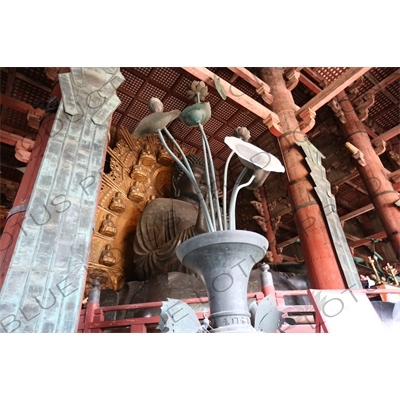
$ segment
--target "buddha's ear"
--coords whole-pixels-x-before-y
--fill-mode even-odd
[[[180,195],[180,190],[177,184],[176,180],[173,175],[172,180],[172,184],[173,196],[174,198],[178,198]]]

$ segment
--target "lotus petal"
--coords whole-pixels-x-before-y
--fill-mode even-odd
[[[179,116],[180,112],[179,110],[174,110],[169,112],[155,112],[146,117],[141,120],[132,135],[134,137],[143,137],[149,134],[155,133],[159,130],[164,128],[171,122]]]
[[[182,122],[186,125],[190,127],[196,126],[200,123],[205,124],[211,117],[211,110],[210,103],[197,103],[184,109],[181,113],[179,117]]]
[[[271,154],[264,151],[258,147],[235,137],[225,137],[224,141],[238,156],[243,165],[250,169],[254,170],[261,169],[265,171],[281,172],[281,173],[285,172],[285,168],[277,158]]]

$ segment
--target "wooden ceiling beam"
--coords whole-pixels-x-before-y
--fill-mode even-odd
[[[228,82],[219,77],[219,81],[227,96],[236,103],[245,108],[264,120],[271,116],[278,120],[279,120],[278,116],[270,110],[238,89]],[[182,69],[189,73],[196,78],[201,80],[205,82],[206,84],[215,88],[214,77],[216,74],[206,68],[200,67],[182,67]]]
[[[4,130],[10,133],[13,133],[22,137],[22,138],[27,137],[31,138],[33,141],[36,136],[36,134],[31,132],[24,131],[13,127],[9,125],[3,124],[2,123],[1,128]]]
[[[342,222],[349,220],[374,209],[374,207],[372,203],[351,212],[340,217],[340,221],[344,221]]]
[[[368,196],[369,195],[368,192],[364,189],[360,187],[352,182],[350,181],[352,180],[348,180],[347,182],[346,180],[346,184],[350,186],[358,191],[363,194]]]
[[[20,136],[1,129],[0,130],[0,142],[3,143],[13,146],[14,146],[19,142],[21,142],[22,146],[28,150],[32,150],[34,146],[35,141]]]
[[[30,113],[35,114],[39,116],[43,116],[45,112],[44,110],[40,109],[34,109],[32,105],[29,104],[11,97],[6,95],[1,95],[0,98],[0,104],[4,106],[19,112],[26,114]]]
[[[377,136],[377,139],[381,139],[385,141],[388,141],[393,138],[400,134],[400,124],[399,124],[394,127],[383,133]],[[374,142],[373,140],[372,142]]]
[[[365,74],[366,78],[372,82],[374,86],[358,97],[362,97],[368,94],[375,94],[381,91],[384,95],[390,99],[394,104],[399,104],[399,99],[397,98],[388,91],[385,88],[389,85],[395,81],[400,78],[400,68],[393,73],[381,81],[379,81],[370,73]]]
[[[347,239],[354,242],[355,241],[361,240],[360,239],[360,238],[345,232],[344,232],[346,239]]]
[[[309,67],[302,68],[304,69],[302,70],[306,73],[317,82],[319,83],[323,83],[324,81],[324,79],[318,74]]]
[[[375,208],[372,204],[371,204],[369,204],[365,206],[351,212],[340,217],[339,218],[340,221],[346,221],[351,219],[357,216],[367,212]],[[292,238],[278,244],[277,243],[277,248],[283,248],[294,243],[295,242],[299,239],[299,236],[296,236]],[[381,231],[376,238],[379,239],[383,237],[386,237],[386,233],[384,236],[378,236],[383,234],[382,233]],[[375,238],[376,235],[371,235]],[[353,243],[352,242],[351,247],[353,247]],[[354,247],[359,247],[358,245]],[[366,239],[361,239],[364,240]]]
[[[268,104],[272,104],[273,99],[269,85],[245,68],[239,67],[228,67],[232,72],[250,84],[257,89],[257,93],[260,94],[264,101]]]
[[[375,121],[380,118],[394,109],[398,109],[398,105],[396,104],[391,104],[391,105],[387,107],[375,114],[370,117],[371,120],[374,121]]]
[[[307,77],[302,73],[300,73],[300,77],[299,78],[300,82],[304,84],[309,90],[316,94],[320,93],[322,90],[321,88],[314,83]]]
[[[361,246],[370,244],[371,243],[371,239],[375,239],[377,240],[385,238],[387,236],[385,231],[382,231],[377,233],[369,235],[370,236],[360,239],[361,240],[351,242],[349,245],[352,248],[356,248]]]
[[[372,68],[370,67],[354,67],[356,68],[351,68],[345,72],[338,78],[330,84],[299,109],[296,113],[298,117],[309,108],[315,112],[320,108],[329,102],[334,97],[339,93],[345,89],[351,84],[366,73]]]
[[[17,72],[15,76],[17,78],[36,87],[41,89],[49,93],[51,93],[51,91],[52,89],[44,85],[43,84],[32,79],[19,72]],[[1,66],[0,71],[4,72],[9,73],[12,68],[8,68],[2,67]]]

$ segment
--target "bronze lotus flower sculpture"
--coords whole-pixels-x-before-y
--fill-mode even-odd
[[[225,143],[230,147],[232,151],[225,165],[223,189],[223,210],[221,214],[218,191],[210,147],[203,126],[211,117],[211,108],[209,103],[202,103],[208,92],[207,86],[202,82],[194,81],[190,86],[188,93],[189,98],[195,100],[195,104],[189,106],[182,111],[176,110],[164,112],[162,103],[159,99],[151,98],[148,105],[152,114],[142,119],[133,133],[133,137],[142,137],[148,134],[157,133],[164,147],[173,160],[179,165],[191,181],[195,188],[204,214],[209,232],[214,232],[218,230],[235,230],[235,210],[237,195],[240,189],[246,187],[253,189],[262,185],[270,172],[285,172],[284,167],[276,157],[249,143],[250,133],[246,127],[239,127],[234,130],[233,136],[225,138]],[[198,126],[202,138],[209,203],[208,208],[190,166],[183,151],[166,127],[171,122],[179,117],[181,122],[190,127]],[[230,160],[236,153],[245,168],[237,179],[232,192],[229,209],[229,228],[227,222],[226,198],[227,194],[227,172]],[[162,131],[167,135],[179,152],[181,159],[170,149],[165,140]],[[239,185],[246,174],[251,176],[247,183]]]

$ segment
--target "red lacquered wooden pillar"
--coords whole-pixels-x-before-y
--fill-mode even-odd
[[[360,121],[346,93],[343,91],[336,96],[344,113],[347,121],[343,126],[342,131],[346,140],[363,153],[366,165],[364,166],[357,163],[358,171],[361,177],[379,218],[390,242],[396,254],[398,260],[400,260],[400,209],[394,204],[399,198],[398,192],[394,190],[392,183],[388,179],[383,165],[379,157],[374,150],[368,135],[363,125]]]
[[[292,206],[295,220],[301,244],[304,259],[306,263],[311,284],[313,288],[326,289],[336,289],[347,288],[341,271],[326,223],[311,180],[301,148],[294,142],[307,139],[300,130],[296,115],[296,107],[291,93],[286,87],[286,83],[283,76],[283,68],[262,68],[260,77],[270,86],[273,99],[272,109],[279,117],[280,125],[283,130],[283,135],[278,138],[285,165],[288,178],[288,193]]]

